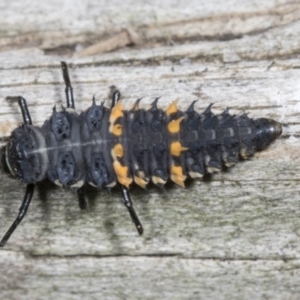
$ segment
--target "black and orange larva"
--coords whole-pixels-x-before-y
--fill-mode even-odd
[[[111,109],[96,104],[94,98],[92,106],[79,115],[75,111],[73,95],[66,62],[61,62],[63,76],[66,87],[67,110],[63,107],[59,113],[54,107],[52,116],[41,128],[33,126],[25,99],[21,97],[7,97],[12,101],[18,101],[23,116],[24,124],[13,131],[6,146],[1,149],[1,160],[3,168],[19,180],[27,184],[25,195],[18,216],[1,241],[0,246],[3,247],[26,213],[33,195],[35,184],[47,178],[56,184],[74,189],[77,193],[81,210],[86,207],[83,185],[87,183],[98,188],[106,187],[110,188],[120,183],[123,200],[139,233],[143,234],[143,228],[133,208],[128,189],[132,181],[144,189],[150,180],[155,184],[162,187],[169,178],[182,187],[187,177],[202,178],[204,174],[220,171],[224,167],[230,167],[236,164],[239,159],[253,156],[256,151],[264,149],[281,134],[281,124],[273,120],[262,118],[254,120],[245,115],[230,115],[227,109],[219,115],[214,115],[211,111],[211,105],[200,115],[194,109],[195,100],[185,112],[178,110],[176,100],[164,111],[158,108],[156,99],[149,110],[139,109],[139,99],[131,110],[124,110],[120,101],[120,92],[114,91]]]

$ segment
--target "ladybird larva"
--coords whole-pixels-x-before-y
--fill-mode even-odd
[[[213,114],[209,105],[205,111],[199,114],[194,109],[195,100],[186,111],[179,111],[176,100],[165,110],[158,108],[156,98],[149,109],[139,108],[139,99],[130,111],[123,108],[118,90],[113,93],[112,106],[109,110],[103,104],[97,105],[94,98],[91,107],[80,114],[75,113],[73,93],[66,62],[61,62],[62,71],[66,89],[67,107],[59,111],[54,107],[52,115],[41,128],[33,126],[26,102],[23,97],[6,97],[11,101],[18,101],[23,117],[24,124],[13,131],[7,144],[1,150],[1,162],[3,169],[20,181],[27,184],[25,195],[17,217],[0,242],[0,247],[4,246],[26,213],[33,195],[35,184],[47,178],[56,184],[71,188],[77,192],[80,209],[86,208],[83,186],[87,183],[99,189],[103,187],[111,188],[117,184],[121,186],[122,198],[139,233],[143,234],[143,228],[134,210],[128,189],[133,182],[144,189],[150,181],[162,188],[169,179],[183,187],[186,178],[201,178],[206,173],[213,173],[236,164],[240,158],[244,159],[253,156],[256,152],[264,149],[282,133],[281,124],[271,119],[251,119],[246,114],[238,115],[230,115],[228,109],[218,115]]]

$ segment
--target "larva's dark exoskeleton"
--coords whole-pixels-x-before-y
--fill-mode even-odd
[[[12,101],[18,101],[23,116],[24,124],[13,131],[6,146],[1,149],[1,161],[3,169],[11,174],[20,181],[28,185],[18,216],[1,241],[0,246],[3,247],[24,216],[32,198],[35,184],[47,178],[51,181],[64,187],[70,187],[77,192],[80,208],[86,208],[83,186],[87,183],[100,189],[104,187],[111,188],[118,183],[121,187],[123,201],[139,233],[143,234],[143,228],[133,208],[128,189],[133,181],[144,189],[150,180],[161,188],[169,179],[182,187],[186,178],[202,178],[204,174],[221,171],[223,167],[230,167],[236,164],[239,159],[253,156],[255,152],[264,149],[281,134],[281,124],[273,120],[262,118],[254,120],[245,115],[230,115],[227,108],[223,113],[216,115],[211,112],[211,105],[201,114],[194,111],[194,101],[185,112],[178,110],[176,100],[165,111],[157,107],[157,98],[152,104],[150,110],[139,108],[139,99],[131,110],[124,110],[120,98],[120,92],[114,91],[112,102],[110,110],[102,105],[97,105],[94,98],[91,107],[78,115],[75,111],[73,94],[66,63],[61,63],[66,90],[67,107],[58,112],[54,107],[52,115],[41,128],[33,126],[25,99],[21,97],[7,97]]]

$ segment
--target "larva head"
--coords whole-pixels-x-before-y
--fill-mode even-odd
[[[254,122],[256,130],[256,132],[257,150],[261,150],[265,149],[268,145],[281,135],[282,131],[282,125],[279,123],[273,120],[264,118],[259,118],[261,119],[256,119]]]
[[[10,173],[19,180],[26,183],[34,183],[43,179],[44,179],[46,173],[46,169],[48,165],[48,158],[47,156],[44,137],[39,129],[30,125],[23,125],[13,131],[6,146],[1,149],[1,162],[4,170]]]

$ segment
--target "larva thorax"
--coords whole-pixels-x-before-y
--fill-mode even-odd
[[[211,105],[199,115],[194,109],[194,101],[185,112],[178,110],[176,100],[164,111],[157,107],[157,98],[148,110],[139,107],[139,100],[131,110],[124,110],[121,102],[111,109],[106,108],[103,104],[97,105],[94,99],[91,107],[79,115],[73,109],[63,109],[58,112],[54,107],[52,117],[40,128],[29,125],[22,125],[13,132],[5,149],[5,164],[13,175],[23,182],[32,183],[40,181],[46,178],[59,185],[79,188],[86,182],[98,188],[106,187],[111,188],[118,182],[128,188],[133,181],[144,189],[151,179],[157,186],[163,186],[169,178],[179,185],[184,187],[184,182],[187,177],[200,178],[206,173],[219,172],[222,168],[234,166],[239,159],[253,156],[256,151],[265,149],[269,144],[281,134],[281,125],[275,121],[268,119],[251,119],[245,114],[236,116],[230,115],[228,109],[218,115],[212,114]]]

